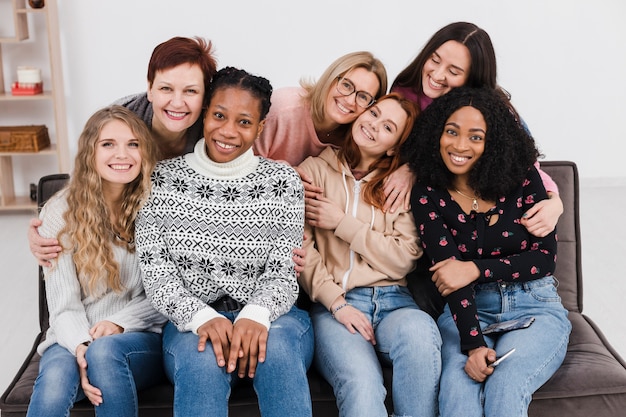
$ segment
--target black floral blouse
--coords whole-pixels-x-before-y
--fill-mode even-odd
[[[479,324],[474,298],[473,285],[483,283],[503,281],[507,282],[528,281],[551,275],[555,269],[557,242],[555,230],[544,238],[533,237],[520,222],[522,215],[537,202],[548,197],[537,169],[532,167],[522,185],[508,196],[501,197],[491,209],[484,213],[472,212],[466,215],[447,190],[437,190],[418,182],[414,187],[411,198],[412,209],[425,253],[433,264],[446,259],[473,261],[480,271],[480,278],[470,285],[450,294],[446,299],[460,334],[461,348],[464,352],[480,346],[486,346]],[[495,215],[497,219],[490,225],[490,218]]]

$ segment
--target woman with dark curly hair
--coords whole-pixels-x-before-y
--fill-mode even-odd
[[[554,276],[557,243],[555,231],[542,238],[531,235],[521,223],[523,214],[536,203],[548,197],[534,163],[538,154],[535,144],[508,103],[492,88],[475,89],[461,86],[434,101],[418,119],[405,150],[411,167],[419,179],[412,192],[412,209],[426,256],[432,262],[433,281],[446,301],[444,313],[437,319],[443,342],[442,353],[443,365],[439,399],[441,416],[525,416],[533,393],[558,369],[565,355],[571,326],[556,290]],[[487,326],[511,320],[535,321],[529,328],[485,334],[482,330]],[[514,348],[516,352],[495,369],[496,351],[500,355]]]

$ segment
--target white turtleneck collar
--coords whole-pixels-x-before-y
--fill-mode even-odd
[[[218,163],[210,159],[206,152],[204,137],[195,144],[194,153],[186,154],[185,158],[190,167],[200,174],[215,179],[220,179],[225,180],[242,178],[255,171],[259,163],[259,158],[253,154],[252,147],[235,159],[229,162],[223,163]]]

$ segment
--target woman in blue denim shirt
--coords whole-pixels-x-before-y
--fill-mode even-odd
[[[442,336],[442,374],[439,397],[441,416],[525,416],[533,393],[558,369],[565,355],[571,326],[556,290],[555,280],[552,275],[555,268],[557,242],[556,230],[544,237],[533,237],[521,223],[524,213],[536,203],[548,197],[540,176],[533,164],[538,156],[534,141],[520,124],[519,119],[501,94],[490,88],[477,89],[460,87],[434,101],[419,118],[405,147],[411,167],[420,179],[412,191],[412,209],[426,255],[432,263],[433,281],[448,304],[437,322]],[[492,323],[530,318],[536,319],[529,328],[486,335],[481,330]],[[501,355],[515,347],[515,353],[496,368],[490,365]]]

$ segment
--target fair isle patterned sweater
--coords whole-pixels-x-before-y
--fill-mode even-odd
[[[302,246],[304,218],[304,191],[298,174],[288,165],[254,156],[252,148],[230,163],[214,163],[205,153],[204,140],[199,140],[193,153],[158,163],[152,175],[152,193],[137,217],[136,242],[146,292],[155,308],[168,317],[180,331],[193,331],[212,318],[220,316],[209,304],[227,295],[245,305],[237,317],[255,320],[269,328],[271,322],[289,310],[295,303],[299,291],[292,258],[292,249]]]

